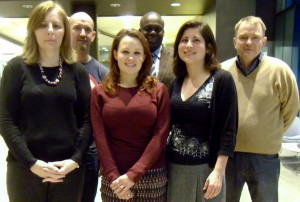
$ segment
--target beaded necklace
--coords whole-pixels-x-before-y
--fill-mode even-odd
[[[52,86],[56,86],[60,81],[62,77],[63,70],[62,69],[62,62],[60,58],[59,61],[59,72],[58,76],[54,81],[50,81],[45,74],[45,72],[41,64],[42,63],[38,63],[41,74],[44,81],[48,84]]]

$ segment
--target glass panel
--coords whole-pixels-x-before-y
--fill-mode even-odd
[[[22,52],[22,47],[8,41],[2,38],[0,38],[0,47],[6,47],[0,49],[0,77],[1,79],[2,72],[4,67],[9,60],[17,55],[21,54]]]
[[[126,28],[130,28],[139,29],[139,23],[142,16],[115,16],[111,17],[97,17],[98,33],[99,59],[104,65],[109,66],[109,53],[113,39],[113,38],[121,29]],[[191,19],[196,18],[200,20],[203,18],[200,16],[188,15],[186,16],[162,16],[165,23],[165,27],[164,28],[165,32],[163,40],[163,44],[167,46],[173,46],[174,41],[178,30],[181,25],[185,22]],[[215,14],[213,17],[209,18],[210,20],[215,21]],[[211,25],[212,30],[215,32],[215,25]]]

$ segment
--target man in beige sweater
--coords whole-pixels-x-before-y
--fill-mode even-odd
[[[299,110],[299,96],[298,89],[295,77],[289,66],[281,60],[263,54],[262,50],[266,44],[267,40],[265,34],[266,28],[263,22],[259,17],[249,16],[240,20],[235,27],[235,36],[233,39],[234,46],[237,52],[237,56],[222,63],[222,68],[230,71],[235,81],[238,94],[239,114],[239,124],[234,157],[228,161],[226,173],[226,194],[227,202],[235,202],[239,201],[244,184],[247,183],[252,200],[256,202],[274,202],[278,201],[278,184],[280,169],[280,162],[278,156],[280,150],[283,133],[289,128]]]

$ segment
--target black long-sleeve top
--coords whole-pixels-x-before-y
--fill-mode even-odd
[[[80,164],[83,156],[86,152],[91,135],[91,128],[89,111],[90,95],[90,86],[89,77],[83,66],[77,63],[71,64],[63,63],[63,72],[61,81],[55,86],[48,85],[42,78],[38,65],[27,65],[22,58],[17,57],[10,60],[4,69],[0,89],[0,132],[4,139],[9,149],[7,161],[11,162],[15,162],[29,168],[39,159],[45,161],[57,161],[67,159],[71,159]],[[52,80],[57,77],[59,67],[44,68],[47,79]]]
[[[187,130],[192,138],[194,137],[198,139],[199,143],[207,142],[207,146],[209,147],[209,153],[208,158],[204,156],[202,161],[200,158],[173,152],[174,153],[167,151],[167,158],[169,161],[181,164],[192,165],[204,163],[208,162],[211,167],[215,165],[218,155],[223,155],[232,157],[233,155],[235,145],[238,122],[238,108],[236,87],[233,79],[230,73],[221,69],[219,69],[212,73],[214,81],[213,83],[211,97],[209,96],[208,103],[202,100],[206,93],[206,91],[202,92],[201,98],[196,98],[203,101],[187,102],[182,102],[180,96],[182,83],[183,81],[177,78],[173,83],[170,90],[171,100],[171,125],[177,125],[182,128]],[[183,144],[181,140],[177,140],[177,143]],[[188,144],[192,144],[195,142],[189,140]],[[206,82],[210,81],[211,77],[206,81]],[[193,95],[197,97],[200,95]]]

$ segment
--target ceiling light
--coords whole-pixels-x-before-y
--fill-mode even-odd
[[[113,3],[109,5],[112,7],[120,7],[122,5],[118,3]]]
[[[29,4],[25,4],[23,5],[22,6],[22,7],[28,9],[33,8],[33,5]]]
[[[175,2],[173,3],[171,3],[172,8],[173,7],[176,7],[181,6],[181,3]]]

